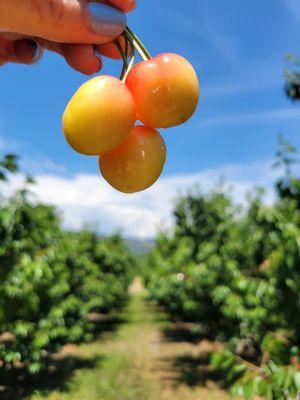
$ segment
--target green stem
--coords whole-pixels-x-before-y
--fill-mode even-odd
[[[120,78],[123,82],[124,76],[125,76],[127,71],[129,67],[128,60],[129,52],[129,48],[131,45],[126,36],[124,32],[123,33],[122,35],[125,41],[125,55],[127,63],[127,66],[123,61],[123,66]]]
[[[120,53],[122,57],[123,61],[123,67],[127,69],[128,67],[128,61],[125,54],[124,53],[124,52],[121,45],[120,44],[117,38],[116,40],[115,38],[114,42]]]
[[[142,42],[136,34],[127,26],[122,35],[125,41],[125,52],[118,39],[115,39],[114,42],[120,53],[122,57],[123,61],[123,66],[120,78],[124,83],[127,76],[134,64],[135,60],[135,49],[144,61],[148,61],[152,58],[150,54]],[[128,64],[129,48],[131,49],[130,60]]]
[[[128,66],[127,72],[126,70],[123,80],[124,78],[124,82],[125,82],[128,75],[130,71],[134,65],[135,61],[135,51],[133,47],[132,52],[132,56]]]
[[[143,51],[138,45],[132,36],[128,33],[127,34],[128,39],[130,42],[132,47],[134,47],[137,51],[141,58],[145,61],[149,60],[148,59],[144,52]]]
[[[129,53],[128,54],[129,50],[129,44],[130,44],[124,32],[123,33],[122,35],[125,41],[125,51],[126,59],[128,59]]]
[[[151,55],[146,48],[142,42],[136,34],[127,26],[125,30],[126,33],[129,40],[134,46],[139,53],[142,58],[142,59],[146,61],[151,59],[152,58]]]
[[[128,56],[129,48],[130,46],[131,52],[130,60],[126,67],[124,63],[123,66],[120,79],[124,84],[126,80],[126,78],[128,74],[132,68],[134,64],[135,60],[135,50],[134,46],[129,39],[128,39],[126,34],[124,34],[125,44],[125,49],[126,57],[128,60]]]

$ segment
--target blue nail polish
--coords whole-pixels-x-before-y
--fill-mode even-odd
[[[33,60],[37,58],[39,55],[39,47],[36,41],[34,40],[28,39],[28,44],[33,54]]]
[[[99,58],[100,61],[101,59],[101,54],[100,53],[95,46],[93,48],[93,52],[95,56],[95,57]]]
[[[122,33],[126,27],[127,21],[126,14],[121,11],[114,8],[101,3],[89,2],[87,6],[91,19],[91,25],[94,31],[98,34],[105,36],[116,36]]]

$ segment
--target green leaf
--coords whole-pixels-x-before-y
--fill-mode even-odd
[[[296,388],[300,390],[300,372],[298,371],[296,372],[295,372],[294,376],[294,380]]]

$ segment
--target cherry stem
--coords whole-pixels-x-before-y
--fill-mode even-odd
[[[150,54],[142,42],[136,34],[127,26],[122,35],[125,41],[125,51],[117,38],[114,42],[122,58],[123,62],[122,72],[121,73],[120,80],[124,83],[128,74],[132,68],[135,62],[135,49],[144,61],[148,61],[152,58]],[[129,52],[130,48],[130,60],[128,63]]]
[[[128,67],[128,62],[126,54],[125,54],[121,45],[118,39],[115,39],[114,42],[120,53],[123,60],[123,67],[127,69]]]
[[[123,33],[123,36],[125,40],[125,53],[122,48],[121,46],[122,56],[123,60],[126,59],[126,63],[124,62],[123,61],[123,66],[120,78],[123,83],[125,83],[126,78],[129,72],[132,68],[134,64],[135,60],[135,48],[131,42],[128,39],[125,33]],[[129,49],[130,47],[130,60],[128,64]]]
[[[130,71],[133,67],[135,62],[135,50],[136,49],[132,48],[132,56],[129,63],[128,67],[123,78],[125,82],[128,75]]]
[[[126,37],[126,35],[124,35],[124,31],[122,35],[125,41],[125,51],[126,59],[128,59],[129,53],[129,44],[130,44]]]
[[[151,59],[152,58],[151,55],[146,48],[142,42],[136,34],[127,26],[125,30],[125,32],[127,35],[128,40],[131,42],[138,52],[144,61],[147,61]]]

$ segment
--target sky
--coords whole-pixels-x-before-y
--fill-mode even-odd
[[[115,191],[100,177],[96,158],[77,155],[67,144],[61,131],[61,116],[70,98],[80,85],[88,78],[70,69],[58,55],[47,53],[36,66],[27,67],[10,64],[0,68],[0,153],[14,152],[20,155],[22,171],[34,175],[37,182],[33,189],[38,200],[58,206],[66,228],[75,230],[88,225],[107,235],[120,228],[124,235],[145,238],[153,237],[158,230],[168,228],[172,225],[172,210],[176,197],[197,184],[204,191],[211,190],[221,177],[226,179],[237,202],[243,202],[246,194],[254,185],[263,185],[267,187],[266,201],[273,201],[272,184],[278,173],[271,169],[280,132],[300,150],[300,104],[295,104],[284,96],[284,70],[286,66],[285,58],[288,53],[300,54],[300,0],[254,0],[250,1],[230,0],[189,0],[185,2],[178,0],[165,0],[157,2],[140,0],[137,8],[128,18],[130,26],[141,38],[153,55],[165,52],[176,52],[186,57],[195,66],[201,85],[201,95],[198,110],[190,121],[185,125],[161,132],[166,140],[168,155],[164,173],[154,187],[145,192],[133,195],[125,195]],[[103,73],[118,76],[122,63],[105,59]],[[13,177],[9,187],[5,189],[9,193],[21,185],[22,175]]]

